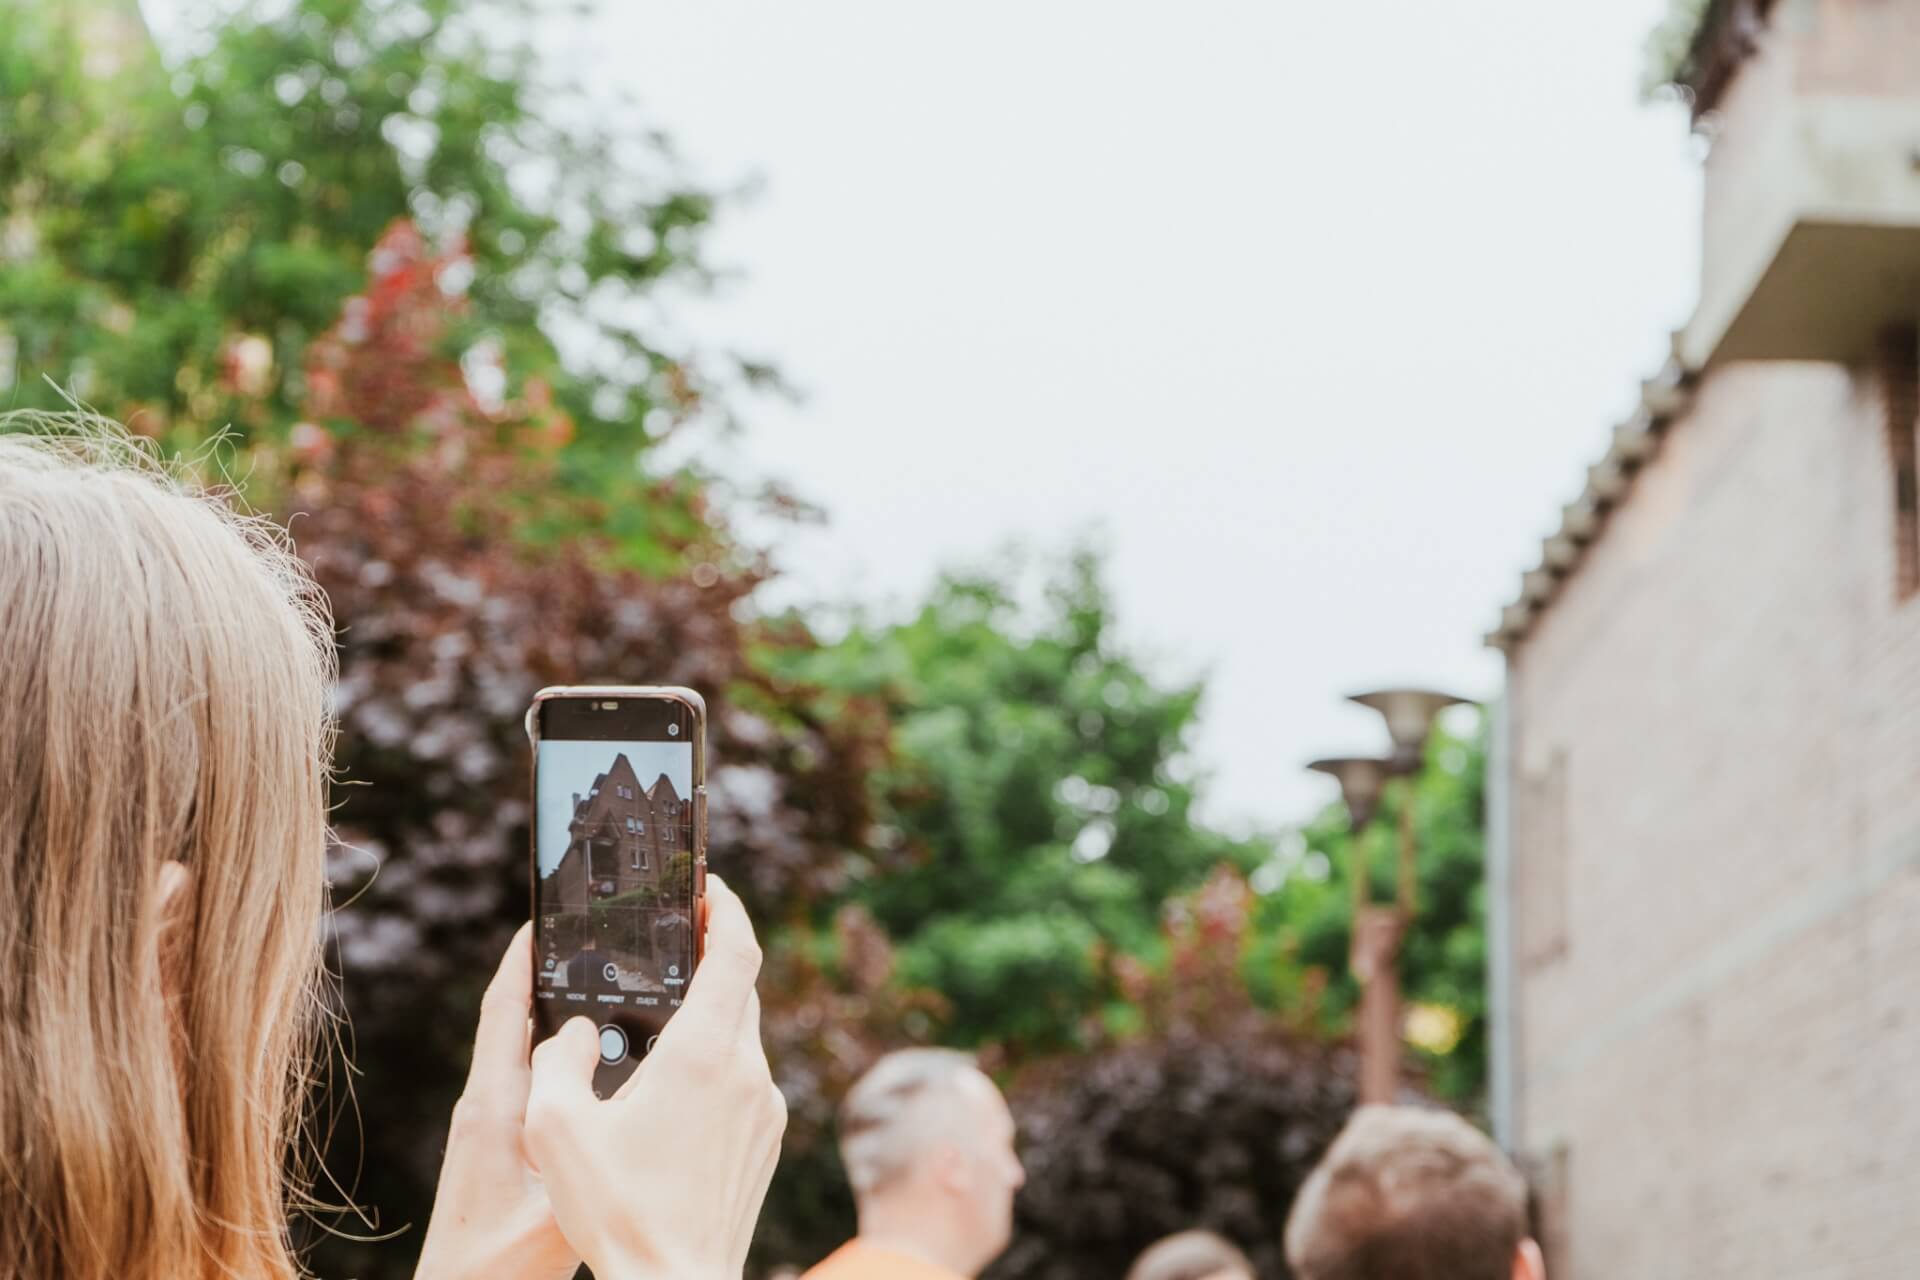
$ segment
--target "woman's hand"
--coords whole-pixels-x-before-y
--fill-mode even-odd
[[[591,1091],[598,1055],[597,1031],[588,1019],[575,1018],[534,1052],[526,1121],[527,1145],[542,1175],[561,1229],[602,1280],[711,1280],[740,1276],[755,1224],[776,1164],[786,1121],[786,1104],[772,1081],[760,1038],[760,1007],[754,985],[762,957],[742,904],[718,877],[708,877],[706,949],[681,1007],[669,1021],[654,1048],[613,1098],[600,1102]]]
[[[529,1050],[532,972],[530,923],[516,933],[484,995],[468,1081],[454,1109],[433,1210],[415,1280],[476,1280],[510,1276],[530,1280],[566,1280],[577,1271],[580,1259],[556,1225],[545,1188],[527,1158],[523,1134],[530,1084]]]

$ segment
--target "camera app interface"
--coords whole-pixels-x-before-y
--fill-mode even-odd
[[[692,841],[692,746],[684,741],[548,740],[536,748],[536,1034],[543,1038],[576,1014],[591,1017],[601,1028],[602,1067],[615,1068],[642,1056],[684,995],[694,958],[694,879]]]

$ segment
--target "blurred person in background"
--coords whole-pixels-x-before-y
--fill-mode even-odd
[[[965,1053],[922,1047],[886,1054],[857,1081],[840,1107],[839,1145],[858,1211],[858,1236],[805,1274],[807,1280],[950,1280],[974,1277],[1005,1249],[1011,1238],[1013,1198],[1025,1177],[1016,1152],[1014,1119],[995,1085]]]
[[[1297,1280],[1546,1280],[1540,1247],[1528,1234],[1528,1191],[1521,1173],[1488,1138],[1459,1117],[1443,1111],[1375,1105],[1360,1108],[1322,1159],[1294,1202],[1285,1231],[1285,1256]]]
[[[1237,1247],[1224,1237],[1209,1231],[1191,1230],[1165,1237],[1144,1251],[1128,1271],[1126,1280],[1256,1280],[1253,1264]]]
[[[334,639],[324,599],[269,526],[198,494],[106,423],[0,416],[0,883],[0,1275],[13,1280],[287,1280],[305,1274],[288,1239],[290,1210],[317,1207],[300,1121],[329,1006],[322,960]],[[484,996],[469,1077],[452,1117],[441,1180],[417,1273],[424,1280],[572,1277],[583,1257],[600,1276],[738,1276],[779,1149],[785,1115],[759,1043],[756,943],[740,901],[721,885],[712,892],[706,960],[632,1090],[603,1104],[590,1092],[598,1035],[580,1018],[529,1056],[530,930],[517,934]]]

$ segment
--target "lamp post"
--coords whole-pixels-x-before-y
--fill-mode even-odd
[[[1395,766],[1392,758],[1338,757],[1314,761],[1307,767],[1334,777],[1341,787],[1352,835],[1350,876],[1352,915],[1349,961],[1362,995],[1358,1021],[1361,1062],[1360,1102],[1391,1102],[1397,1090],[1398,1056],[1396,1019],[1398,1000],[1394,966],[1379,963],[1383,950],[1390,959],[1397,947],[1397,939],[1389,941],[1382,931],[1397,927],[1399,912],[1372,906],[1364,835]]]
[[[1400,943],[1416,907],[1416,878],[1411,776],[1419,770],[1433,722],[1441,710],[1466,700],[1430,690],[1394,689],[1353,696],[1351,700],[1378,711],[1386,721],[1394,752],[1386,758],[1338,757],[1314,761],[1307,767],[1334,777],[1341,787],[1353,836],[1351,969],[1361,990],[1359,1036],[1361,1055],[1360,1102],[1391,1103],[1397,1095],[1400,1071],[1401,1041],[1397,960]],[[1363,835],[1391,778],[1405,777],[1399,813],[1399,860],[1396,902],[1390,906],[1372,903]]]
[[[1391,760],[1368,757],[1337,757],[1313,761],[1308,769],[1331,775],[1339,784],[1353,835],[1352,865],[1350,869],[1352,904],[1355,919],[1366,908],[1369,898],[1365,848],[1360,836],[1373,817],[1392,770]]]
[[[1433,723],[1441,711],[1467,700],[1437,691],[1403,688],[1353,695],[1349,700],[1378,712],[1385,721],[1393,747],[1392,761],[1394,775],[1410,778],[1420,770]],[[1399,816],[1398,906],[1409,921],[1416,910],[1416,875],[1413,827],[1412,782],[1405,782]]]

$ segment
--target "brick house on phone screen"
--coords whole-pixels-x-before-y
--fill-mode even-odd
[[[673,855],[686,849],[681,827],[683,803],[667,776],[659,775],[652,788],[642,788],[627,756],[620,752],[584,795],[574,794],[568,848],[550,874],[546,901],[558,905],[582,907],[593,901],[619,897],[641,889],[661,889]]]
[[[1915,472],[1920,359],[1920,0],[1722,0],[1712,5],[1686,73],[1707,136],[1701,297],[1666,370],[1650,382],[1490,639],[1508,658],[1490,777],[1489,881],[1495,1129],[1539,1179],[1553,1280],[1920,1276],[1920,476]]]
[[[542,909],[549,922],[543,933],[556,948],[544,968],[546,982],[576,988],[610,962],[622,988],[650,989],[658,985],[670,966],[685,952],[691,928],[688,867],[688,810],[670,780],[662,773],[650,788],[643,788],[627,756],[620,752],[584,795],[574,794],[568,847],[542,886]]]

